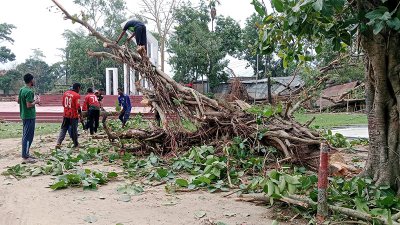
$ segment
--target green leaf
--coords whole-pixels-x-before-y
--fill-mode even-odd
[[[316,53],[319,54],[322,52],[322,47],[323,46],[319,45],[315,48]]]
[[[273,225],[279,225],[279,222],[276,220],[275,220],[270,224]]]
[[[127,194],[123,194],[125,195],[121,195],[118,199],[119,201],[126,202],[130,202],[131,200],[131,196]]]
[[[283,66],[285,69],[288,68],[288,61],[286,56],[284,59],[283,57]]]
[[[161,168],[159,169],[157,169],[157,174],[162,178],[166,177],[168,174],[168,170]]]
[[[375,208],[371,210],[370,213],[371,214],[375,216],[378,216],[387,217],[388,213],[388,210],[387,209]]]
[[[251,4],[253,4],[255,8],[255,9],[261,17],[265,16],[265,12],[266,12],[264,8],[261,3],[257,0],[253,0]]]
[[[280,13],[284,12],[284,5],[282,1],[280,0],[272,0],[271,2],[273,7],[278,11],[276,12],[282,12]]]
[[[118,177],[118,174],[115,172],[110,172],[107,174],[107,178],[111,179],[112,178]]]
[[[226,223],[219,221],[215,224],[218,225],[228,225]]]
[[[363,212],[369,213],[369,208],[367,204],[367,201],[364,199],[360,198],[356,198],[355,200],[355,204],[357,208],[358,211]]]
[[[380,23],[376,23],[374,26],[373,31],[374,35],[376,35],[381,32],[381,31],[384,27],[384,22],[378,22]]]
[[[386,22],[389,27],[395,30],[399,30],[400,28],[400,19],[396,17],[391,20],[389,20]]]
[[[213,173],[216,177],[220,178],[221,173],[220,169],[214,167],[212,170],[212,175]]]
[[[66,177],[68,181],[69,186],[70,185],[74,185],[82,183],[81,182],[81,177],[77,174],[67,174]]]
[[[365,13],[365,17],[371,20],[371,21],[375,21],[374,20],[382,17],[385,12],[388,12],[388,8],[381,6],[376,9],[367,13],[366,15]]]
[[[180,186],[181,187],[188,187],[189,184],[187,180],[183,179],[176,179],[176,184]]]
[[[38,167],[34,169],[31,175],[34,176],[38,176],[42,171],[43,170],[39,167]]]
[[[91,184],[86,180],[82,180],[82,185],[85,189],[85,187],[89,187]]]
[[[67,187],[67,183],[63,180],[61,180],[50,186],[51,189],[55,190],[62,189]]]
[[[317,11],[321,11],[323,6],[323,0],[316,0],[313,4],[313,8]]]
[[[212,183],[211,182],[211,180],[206,177],[202,176],[198,178],[197,178],[200,182],[208,184]]]
[[[194,213],[196,218],[198,218],[198,219],[203,217],[206,216],[206,212],[202,211],[198,211]]]
[[[384,21],[386,21],[390,19],[391,17],[391,15],[388,11],[384,13],[380,19]]]

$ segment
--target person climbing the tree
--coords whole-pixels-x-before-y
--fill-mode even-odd
[[[98,132],[97,131],[99,124],[100,108],[100,104],[97,97],[94,93],[93,89],[88,87],[87,91],[87,95],[85,96],[84,105],[88,110],[87,122],[87,126],[86,126],[89,130],[91,135]]]
[[[80,95],[79,93],[81,88],[81,84],[77,83],[73,83],[73,90],[69,90],[64,93],[62,100],[62,104],[64,108],[63,119],[59,136],[57,142],[56,148],[60,148],[62,142],[65,138],[67,131],[71,126],[71,137],[73,141],[74,148],[79,148],[78,135],[78,129],[77,131],[79,119],[82,120],[81,110],[79,100],[80,102]]]
[[[131,104],[130,99],[128,95],[124,94],[121,88],[118,88],[118,96],[119,94],[118,101],[120,107],[121,105],[122,109],[120,113],[119,118],[121,120],[122,124],[122,128],[124,128],[126,123],[128,120],[130,116],[131,110]]]
[[[128,30],[132,32],[131,38],[130,36],[125,43],[129,43],[131,39],[135,36],[136,38],[136,43],[138,47],[137,51],[144,49],[147,51],[147,43],[146,26],[142,22],[135,20],[129,20],[125,25],[122,32],[119,37],[117,41],[114,43],[118,44],[118,43],[126,32]]]

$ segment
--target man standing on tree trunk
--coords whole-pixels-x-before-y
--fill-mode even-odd
[[[81,110],[79,101],[80,97],[79,93],[82,86],[78,83],[73,83],[73,90],[69,90],[64,93],[62,100],[62,104],[64,108],[63,121],[61,127],[61,129],[57,143],[56,148],[60,148],[61,144],[64,139],[69,128],[71,127],[71,137],[73,141],[74,148],[79,148],[78,137],[78,131],[77,131],[79,119],[82,121]]]
[[[132,33],[131,37],[129,37],[125,43],[129,43],[131,39],[135,36],[136,38],[136,43],[138,47],[136,51],[140,51],[144,49],[147,51],[147,42],[146,27],[142,22],[135,20],[129,20],[125,25],[121,34],[116,42],[117,45],[123,36],[127,31],[128,30]]]
[[[20,110],[20,116],[23,122],[22,150],[23,163],[36,163],[35,158],[29,155],[29,150],[33,141],[35,128],[35,122],[36,114],[35,105],[40,104],[40,100],[38,99],[35,100],[34,93],[32,89],[35,84],[34,78],[32,74],[26,73],[23,78],[26,85],[20,89],[18,98],[18,102]]]
[[[126,123],[128,120],[130,116],[131,110],[131,104],[130,99],[128,95],[124,94],[121,88],[118,88],[118,95],[119,93],[118,102],[122,109],[120,113],[119,118],[122,123],[122,128],[124,128]]]

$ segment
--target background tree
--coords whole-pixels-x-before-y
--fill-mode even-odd
[[[19,71],[14,69],[10,70],[9,70],[2,76],[0,76],[0,89],[4,91],[4,94],[8,95],[11,94],[17,94],[19,89],[20,89],[23,84],[22,78],[23,74]]]
[[[159,43],[160,54],[161,70],[164,71],[165,67],[165,56],[167,40],[171,30],[173,24],[175,20],[175,15],[176,9],[180,4],[182,0],[141,0],[143,4],[142,5],[143,10],[142,11],[142,16],[148,20],[154,22],[156,26],[157,35]]]
[[[88,35],[85,31],[81,30],[74,31],[66,30],[64,34],[67,43],[66,48],[62,50],[64,55],[64,61],[59,63],[52,68],[52,73],[60,79],[63,75],[68,85],[73,82],[81,82],[84,88],[93,86],[96,88],[105,87],[105,78],[104,74],[107,67],[116,67],[122,72],[122,66],[109,59],[88,58],[87,51],[91,50],[96,51],[108,51],[92,36]],[[74,0],[74,3],[83,8],[83,13],[85,20],[102,33],[108,38],[112,39],[116,39],[122,30],[121,24],[126,20],[125,11],[126,13],[126,4],[124,0]],[[121,77],[120,82],[123,81]]]
[[[76,31],[78,32],[67,31],[63,34],[67,42],[67,46],[65,50],[66,58],[67,58],[66,65],[68,73],[67,75],[69,82],[81,82],[85,88],[95,86],[94,88],[105,87],[105,78],[104,74],[107,67],[117,67],[121,71],[123,66],[108,59],[102,59],[92,58],[88,57],[87,52],[88,50],[99,51],[106,51],[100,43],[98,43],[94,37],[86,35],[82,30]]]
[[[13,44],[14,41],[10,36],[12,32],[12,28],[13,29],[17,28],[14,25],[5,23],[0,23],[0,44],[4,43],[2,42],[7,42],[11,44]],[[0,63],[6,63],[10,61],[14,61],[15,59],[15,54],[12,53],[10,49],[4,46],[0,46]]]
[[[210,20],[207,7],[202,1],[200,6],[195,8],[188,4],[184,5],[177,10],[176,15],[176,22],[175,33],[171,36],[169,48],[169,52],[173,54],[170,59],[170,62],[174,70],[174,79],[180,82],[187,82],[195,80],[199,78],[207,77],[211,88],[228,79],[227,78],[227,73],[224,72],[224,68],[228,65],[228,61],[224,59],[227,53],[222,45],[222,39],[215,33],[209,31],[208,24]]]
[[[366,99],[369,124],[369,154],[363,175],[369,176],[380,185],[388,185],[400,191],[400,184],[399,180],[400,174],[400,125],[399,121],[400,105],[400,23],[399,0],[379,1],[370,0],[349,2],[342,0],[291,1],[285,0],[273,0],[272,5],[277,13],[267,15],[264,7],[258,0],[252,0],[256,10],[264,19],[264,24],[260,33],[261,50],[263,54],[269,54],[278,48],[281,52],[280,57],[286,62],[295,60],[304,61],[314,52],[318,54],[322,52],[322,45],[328,40],[332,45],[335,52],[352,45],[352,40],[357,39],[366,56]],[[360,53],[356,48],[355,54]],[[303,45],[307,39],[307,45]]]
[[[36,84],[36,89],[38,93],[45,93],[50,91],[53,89],[56,79],[51,72],[51,68],[44,60],[44,56],[43,52],[39,49],[33,49],[33,54],[23,63],[19,64],[15,69],[21,74],[31,73],[35,76]]]
[[[123,0],[74,0],[74,3],[78,5],[84,9],[83,12],[88,23],[92,25],[95,29],[101,32],[108,38],[115,39],[122,29],[121,25],[126,19],[126,2]]]
[[[238,22],[232,18],[230,17],[226,17],[220,16],[216,19],[216,23],[215,32],[217,37],[221,38],[222,43],[221,50],[222,51],[232,56],[234,56],[238,55],[239,51],[241,48],[242,42],[241,38],[242,34],[242,30]]]

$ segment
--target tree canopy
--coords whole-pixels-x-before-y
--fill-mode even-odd
[[[16,28],[14,25],[5,23],[0,23],[0,44],[4,43],[2,42],[7,42],[11,44],[15,43],[14,42],[14,39],[10,37],[12,30]],[[0,63],[6,63],[10,61],[14,61],[15,59],[15,55],[10,49],[5,46],[0,46]]]
[[[390,185],[398,191],[400,186],[398,179],[400,175],[399,138],[400,128],[399,124],[400,86],[399,76],[400,72],[400,21],[399,0],[389,0],[377,1],[373,0],[357,1],[331,0],[304,0],[300,1],[286,0],[272,0],[273,12],[267,13],[266,8],[259,0],[253,0],[253,4],[259,15],[264,18],[259,34],[259,48],[262,54],[270,54],[276,52],[283,60],[285,68],[290,61],[304,62],[312,60],[314,56],[322,53],[324,44],[329,43],[333,46],[332,50],[340,53],[351,47],[351,56],[365,54],[366,100],[366,110],[369,122],[370,149],[367,163],[363,175],[371,177],[379,185]],[[340,64],[340,57],[336,63]]]
[[[176,21],[175,32],[171,37],[169,43],[169,51],[172,55],[169,61],[174,70],[174,79],[178,81],[188,82],[202,78],[207,77],[211,88],[226,80],[228,75],[224,70],[229,62],[224,58],[229,54],[234,55],[238,54],[241,44],[241,29],[237,21],[229,17],[217,16],[216,21],[215,33],[209,29],[209,24],[211,20],[208,7],[205,2],[201,2],[199,7],[194,7],[190,4],[184,5],[177,9],[176,16]]]

